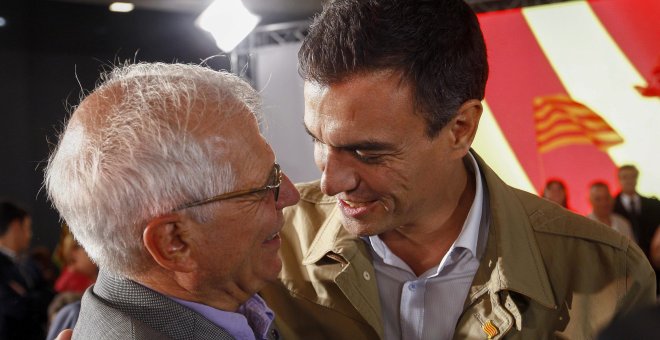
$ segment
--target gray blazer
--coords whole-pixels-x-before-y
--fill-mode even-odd
[[[201,315],[179,304],[159,293],[129,280],[116,278],[106,274],[101,271],[95,284],[86,291],[82,299],[81,312],[73,334],[73,340],[132,339],[138,340],[187,339],[234,339],[228,332],[212,323]]]

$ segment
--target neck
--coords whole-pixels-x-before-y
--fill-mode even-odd
[[[611,226],[611,223],[610,214],[606,212],[599,212],[593,211],[593,213],[597,220],[609,226]]]
[[[414,272],[418,276],[435,266],[437,266],[459,236],[469,212],[476,193],[476,185],[473,173],[469,172],[463,167],[458,182],[461,183],[453,199],[439,200],[443,206],[437,209],[440,214],[435,214],[424,224],[405,226],[384,233],[379,236],[392,252],[404,261]]]
[[[158,274],[150,273],[143,275],[135,281],[164,295],[187,301],[193,302],[209,306],[224,311],[234,312],[253,295],[243,291],[233,283],[228,285],[217,282],[214,287],[204,287],[198,283],[198,278],[192,273],[167,272]]]
[[[2,238],[0,238],[0,247],[1,247],[10,251],[14,253],[14,255],[18,255],[19,254],[19,250],[15,243],[10,238],[6,237]]]

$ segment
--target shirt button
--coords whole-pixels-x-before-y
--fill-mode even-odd
[[[370,278],[370,274],[366,271],[364,271],[363,274],[364,279],[368,281],[369,281],[371,277]]]
[[[410,284],[409,286],[409,290],[414,291],[416,288],[416,284],[412,283],[414,284]]]

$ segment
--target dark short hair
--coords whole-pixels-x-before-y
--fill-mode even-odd
[[[9,226],[13,220],[17,220],[21,221],[28,216],[28,212],[17,205],[11,202],[3,199],[0,203],[0,236],[4,236],[8,230]]]
[[[594,181],[596,182],[592,182],[590,186],[590,189],[597,188],[599,188],[598,187],[607,189],[609,193],[609,185],[604,181]]]
[[[475,12],[462,0],[336,0],[329,2],[313,22],[299,52],[299,71],[303,79],[327,86],[347,80],[352,76],[379,70],[390,69],[401,72],[404,81],[412,86],[416,111],[427,121],[427,134],[432,138],[454,117],[458,108],[467,100],[484,98],[488,69],[485,43]]]
[[[620,166],[618,170],[617,174],[620,174],[622,171],[627,170],[632,170],[638,175],[639,175],[639,171],[634,165],[630,164],[626,164],[621,166]]]

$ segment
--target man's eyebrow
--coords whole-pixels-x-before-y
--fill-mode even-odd
[[[377,151],[384,150],[393,150],[396,148],[393,144],[380,141],[368,140],[362,141],[357,141],[353,143],[342,145],[332,145],[333,147],[341,149],[350,150]],[[311,132],[308,127],[304,124],[305,131],[313,138],[320,141],[320,139]]]

